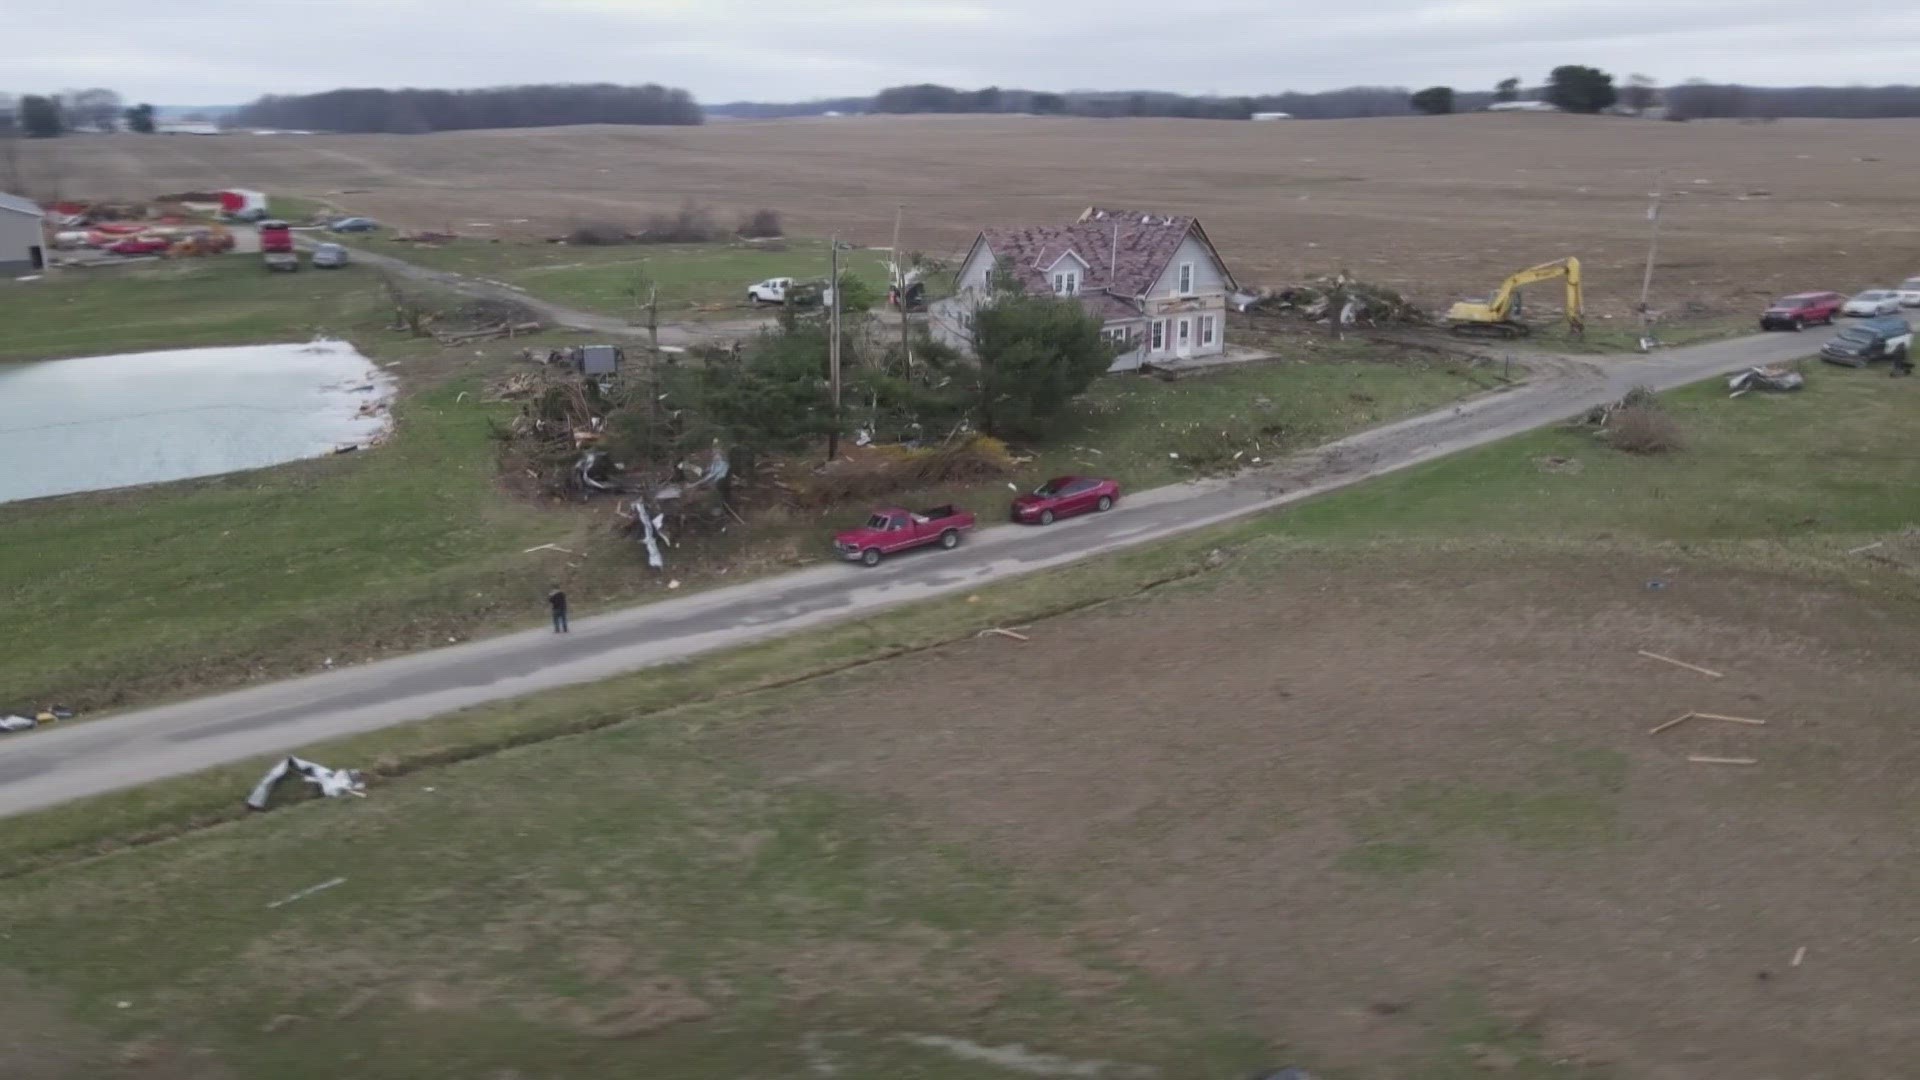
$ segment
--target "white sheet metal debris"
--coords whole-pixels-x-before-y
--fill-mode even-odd
[[[636,499],[630,506],[641,527],[641,540],[647,552],[648,565],[655,570],[664,569],[663,541],[670,542],[660,530],[665,520],[665,516],[649,509],[644,501]]]
[[[247,798],[246,805],[252,810],[265,811],[274,790],[289,778],[296,775],[307,782],[316,786],[324,797],[335,798],[347,795],[364,797],[365,783],[360,771],[351,769],[337,770],[293,756],[288,756],[274,765],[253,789]]]
[[[1782,366],[1755,366],[1729,377],[1728,382],[1731,397],[1738,397],[1754,389],[1759,389],[1785,392],[1796,391],[1804,387],[1804,378],[1798,371]]]

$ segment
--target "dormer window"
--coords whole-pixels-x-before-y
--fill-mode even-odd
[[[1074,296],[1078,294],[1080,286],[1080,275],[1077,269],[1056,270],[1052,276],[1053,291],[1060,296]]]

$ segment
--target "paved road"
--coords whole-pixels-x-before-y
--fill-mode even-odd
[[[0,817],[230,762],[561,686],[595,680],[966,589],[1262,511],[1573,416],[1641,384],[1663,390],[1753,364],[1792,359],[1815,350],[1825,334],[1761,336],[1676,350],[1650,358],[1541,361],[1532,382],[1364,433],[1231,479],[1177,485],[1140,493],[1109,514],[1071,520],[1046,529],[1004,526],[982,530],[956,551],[903,555],[874,570],[831,564],[576,621],[571,636],[529,631],[0,740]]]

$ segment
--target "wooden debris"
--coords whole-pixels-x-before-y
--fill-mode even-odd
[[[1799,946],[1793,956],[1790,966],[1796,968],[1801,966],[1807,954],[1807,947]]]
[[[563,553],[571,555],[576,555],[578,553],[554,543],[549,543],[526,549],[522,554],[532,553],[549,550]]]
[[[987,629],[978,633],[975,637],[984,637],[988,635],[997,635],[1021,642],[1027,642],[1031,640],[1028,636],[1007,629],[995,627]]]
[[[1847,555],[1856,555],[1885,546],[1883,541],[1877,541],[1872,543],[1851,549],[1846,552]]]
[[[1757,726],[1763,726],[1767,724],[1767,720],[1706,713],[1693,713],[1689,715],[1704,719],[1717,720]]]
[[[1751,758],[1737,758],[1717,757],[1698,755],[1690,755],[1687,760],[1694,763],[1726,765],[1755,766],[1759,763],[1757,759]]]
[[[1638,655],[1687,669],[1714,678],[1720,678],[1724,677],[1722,673],[1662,655],[1645,650],[1638,650]]]
[[[536,332],[543,327],[537,320],[518,323],[504,323],[489,327],[471,330],[436,333],[434,336],[441,345],[457,345],[487,339],[505,337],[511,338],[517,334]]]
[[[1648,735],[1656,735],[1668,729],[1678,725],[1694,717],[1695,713],[1687,712],[1674,719],[1665,722],[1649,730]]]

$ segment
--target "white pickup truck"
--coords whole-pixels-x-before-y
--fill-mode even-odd
[[[794,282],[791,278],[781,277],[764,280],[749,287],[746,294],[749,302],[757,304],[783,304],[786,300],[788,292],[793,288]]]
[[[748,287],[746,294],[747,300],[754,304],[786,304],[791,293],[794,304],[803,306],[815,303],[831,303],[833,289],[818,287],[812,283],[798,282],[789,277],[778,277],[764,280]]]

